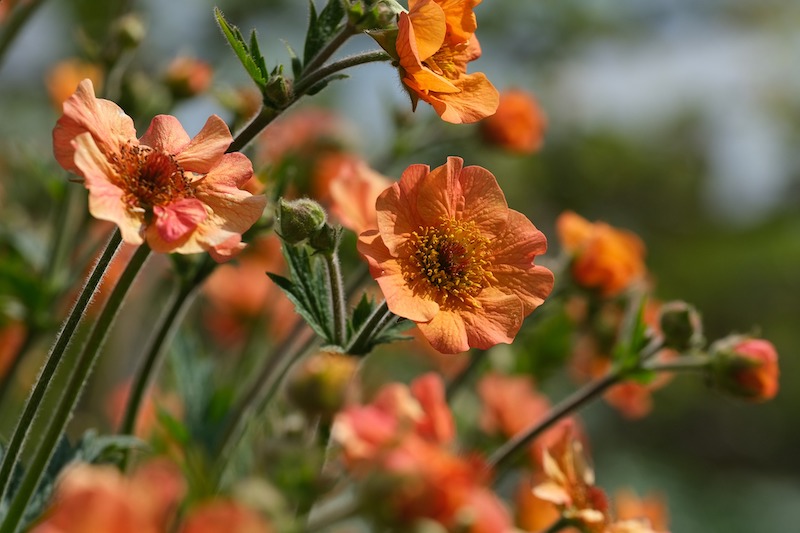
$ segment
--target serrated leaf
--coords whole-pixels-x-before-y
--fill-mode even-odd
[[[328,42],[342,29],[346,13],[341,0],[329,0],[324,9],[317,15],[316,9],[312,1],[310,4],[310,13],[309,26],[306,38],[303,57],[303,63],[306,64],[313,59],[319,51],[323,49]]]
[[[350,333],[352,334],[358,331],[368,319],[371,315],[375,308],[375,304],[374,299],[368,297],[366,293],[364,293],[356,306],[353,310],[350,322]]]
[[[248,73],[255,83],[263,90],[268,80],[267,70],[265,66],[261,67],[264,63],[264,59],[258,51],[257,43],[252,52],[249,48],[240,30],[236,26],[229,24],[219,9],[215,8],[214,13],[218,24],[233,50]],[[251,35],[251,43],[255,41],[255,30]]]
[[[311,305],[307,302],[303,291],[289,279],[272,273],[267,273],[270,279],[285,293],[288,298],[294,305],[296,311],[317,334],[322,337],[327,339],[329,335],[323,326],[319,323]]]

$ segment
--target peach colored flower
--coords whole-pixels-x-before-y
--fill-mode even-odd
[[[392,183],[389,179],[373,170],[360,158],[349,154],[336,157],[335,166],[326,166],[327,174],[326,179],[331,213],[342,225],[358,234],[377,226],[377,213],[375,207],[378,196]]]
[[[332,439],[342,447],[344,465],[362,485],[365,505],[394,526],[409,526],[419,519],[425,518],[437,521],[449,531],[466,531],[476,533],[500,533],[511,531],[511,519],[500,501],[485,485],[487,478],[482,461],[456,455],[448,449],[455,437],[453,419],[444,396],[444,385],[436,374],[427,374],[415,380],[409,387],[395,383],[384,386],[370,405],[352,406],[337,415],[331,433]]]
[[[203,307],[204,324],[222,343],[229,343],[242,339],[255,322],[267,321],[267,331],[272,339],[279,342],[287,335],[297,318],[293,305],[282,291],[266,277],[265,272],[284,273],[286,266],[280,250],[280,239],[273,234],[255,239],[242,254],[237,257],[237,261],[226,264],[216,268],[203,285],[203,291],[210,305]],[[247,286],[247,290],[240,289]]]
[[[573,257],[572,275],[576,283],[584,287],[598,290],[603,297],[613,297],[644,277],[646,270],[644,262],[644,245],[634,233],[617,229],[602,222],[592,223],[571,211],[561,213],[557,221],[557,228],[564,250]]]
[[[295,156],[303,159],[327,150],[340,151],[349,143],[350,136],[349,125],[337,114],[322,108],[306,107],[283,115],[268,126],[258,137],[256,160],[262,164],[274,165],[287,157]]]
[[[103,71],[98,65],[74,58],[58,62],[48,73],[46,77],[46,85],[51,101],[56,108],[60,110],[64,102],[75,92],[81,81],[88,78],[98,89],[102,87],[103,77]]]
[[[444,353],[459,353],[472,347],[485,349],[499,343],[511,343],[524,318],[543,302],[553,288],[553,274],[548,269],[533,264],[534,258],[546,251],[546,239],[523,214],[508,208],[505,198],[493,175],[484,168],[475,166],[463,168],[463,159],[451,156],[446,164],[431,171],[427,165],[413,165],[404,172],[400,180],[380,195],[377,201],[378,229],[361,233],[358,249],[368,262],[372,276],[376,279],[393,314],[415,321],[422,333],[434,348]]]
[[[455,123],[468,123],[477,121],[494,113],[498,106],[499,94],[483,73],[467,74],[467,63],[480,57],[482,51],[474,33],[477,26],[473,8],[482,0],[409,0],[409,13],[400,13],[398,21],[398,32],[395,45],[402,81],[408,89],[415,109],[419,98],[429,103],[444,121]]]
[[[501,433],[505,438],[510,438],[522,432],[543,419],[549,412],[551,406],[546,396],[535,391],[532,379],[528,376],[507,376],[495,373],[490,373],[483,376],[477,386],[479,396],[483,403],[480,419],[480,428],[488,434]],[[531,458],[537,465],[541,460],[543,450],[556,444],[565,430],[573,427],[575,423],[572,419],[566,418],[535,440],[530,446]]]
[[[242,153],[224,153],[233,140],[226,125],[217,115],[210,117],[198,135],[190,139],[175,117],[163,115],[156,116],[143,136],[136,140],[133,122],[114,102],[96,98],[91,80],[83,80],[74,95],[64,103],[64,112],[53,132],[55,155],[62,167],[80,176],[89,192],[89,211],[97,218],[111,221],[119,226],[124,241],[133,244],[147,243],[155,252],[197,253],[207,251],[218,260],[225,260],[242,249],[241,235],[260,218],[266,202],[264,196],[254,196],[240,189],[252,176],[252,164]]]
[[[521,529],[527,532],[535,532],[544,531],[560,519],[561,514],[557,506],[553,503],[535,496],[531,488],[544,481],[542,474],[538,472],[522,479],[519,484],[515,495],[517,523]],[[575,528],[566,528],[560,531],[567,533],[578,533]]]
[[[185,483],[176,467],[167,461],[155,460],[140,467],[131,478],[125,478],[115,467],[80,464],[71,467],[64,472],[58,484],[51,509],[46,512],[43,520],[33,528],[32,533],[162,533],[167,530],[175,509],[186,491]]]
[[[515,153],[524,154],[531,154],[539,150],[542,144],[547,121],[545,114],[533,96],[524,90],[512,89],[501,93],[498,107],[495,114],[485,118],[480,123],[480,131],[484,140],[488,143]]]
[[[587,531],[601,533],[609,523],[608,512],[608,501],[603,491],[595,486],[594,473],[588,463],[583,451],[583,445],[568,432],[564,432],[561,441],[554,447],[545,451],[543,457],[543,471],[547,479],[532,488],[534,496],[554,504],[560,509],[563,516],[580,523]]]
[[[272,533],[273,529],[264,518],[254,511],[235,502],[226,500],[212,500],[190,511],[179,533]]]

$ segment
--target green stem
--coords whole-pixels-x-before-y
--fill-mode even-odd
[[[346,341],[346,323],[345,296],[340,264],[337,252],[323,253],[326,264],[329,277],[330,298],[332,307],[333,333],[333,343],[338,346],[343,346]]]
[[[115,230],[100,257],[97,261],[51,349],[30,394],[7,447],[0,468],[0,502],[5,496],[10,480],[12,470],[19,459],[21,451],[43,399],[76,329],[106,270],[121,242],[121,235],[119,230]]]
[[[0,62],[1,62],[13,41],[28,20],[40,6],[44,0],[30,0],[22,4],[12,11],[5,27],[0,34]]]
[[[644,368],[656,372],[672,372],[705,370],[713,361],[708,356],[698,355],[685,355],[676,360],[662,363],[653,363],[644,365]]]
[[[217,482],[221,481],[247,426],[254,414],[259,413],[276,392],[283,376],[294,361],[305,353],[317,339],[311,332],[304,321],[299,320],[283,342],[273,352],[259,374],[253,381],[248,390],[232,410],[227,423],[217,447]],[[303,333],[307,334],[301,344],[295,348],[296,343]]]
[[[258,115],[240,132],[236,136],[226,152],[228,153],[240,151],[250,142],[268,125],[282,112],[269,107],[262,107]]]
[[[294,87],[294,94],[293,101],[295,101],[311,89],[320,82],[332,75],[348,68],[372,62],[386,61],[392,58],[382,50],[376,50],[362,53],[347,57],[305,74],[296,80]]]
[[[322,66],[348,39],[356,34],[354,27],[349,24],[346,24],[308,63],[303,66],[303,72],[309,72],[315,70]]]
[[[527,447],[537,437],[550,428],[562,418],[586,404],[622,379],[622,374],[616,369],[600,379],[590,383],[575,392],[550,410],[546,417],[506,442],[491,455],[487,462],[487,467],[494,470],[499,470],[508,462],[515,458],[516,454]]]
[[[0,533],[14,533],[17,529],[30,499],[74,410],[86,382],[124,299],[137,275],[150,253],[150,248],[144,243],[135,252],[110,295],[90,333],[87,341],[80,353],[63,392],[49,421],[41,441],[35,451],[18,488],[12,499],[0,529]]]
[[[466,381],[479,369],[480,365],[484,360],[485,350],[474,350],[469,354],[470,360],[466,367],[463,369],[448,382],[446,386],[446,400],[450,403],[455,394]]]
[[[304,531],[306,533],[313,533],[324,529],[339,522],[354,516],[362,509],[362,503],[350,493],[342,503],[342,498],[337,498],[327,504],[309,516]]]
[[[369,346],[371,341],[387,327],[391,321],[397,318],[388,308],[388,304],[384,300],[373,312],[367,321],[355,335],[350,340],[345,350],[345,353],[356,355],[364,354]]]

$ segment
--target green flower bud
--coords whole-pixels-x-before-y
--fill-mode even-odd
[[[327,217],[323,208],[316,201],[306,198],[290,201],[280,199],[278,203],[276,233],[285,241],[290,244],[297,244],[311,237],[324,227]]]
[[[700,315],[694,307],[684,301],[675,301],[664,304],[661,309],[660,326],[663,334],[665,347],[681,352],[698,347],[703,343],[702,322]]]
[[[322,227],[309,238],[309,244],[316,252],[327,253],[331,253],[335,251],[338,246],[341,235],[341,227],[337,226],[335,227],[325,223]]]

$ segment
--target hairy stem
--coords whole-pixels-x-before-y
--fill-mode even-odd
[[[0,501],[5,496],[14,466],[18,462],[22,449],[45,394],[57,370],[75,331],[85,312],[121,242],[120,230],[115,230],[101,255],[95,265],[61,329],[29,396],[6,449],[0,467]]]
[[[74,410],[86,382],[124,299],[137,275],[150,253],[150,248],[145,244],[137,249],[110,295],[90,333],[87,341],[80,353],[63,392],[49,421],[43,436],[31,459],[20,484],[12,499],[3,522],[0,526],[0,533],[14,533],[17,529],[26,507]]]

